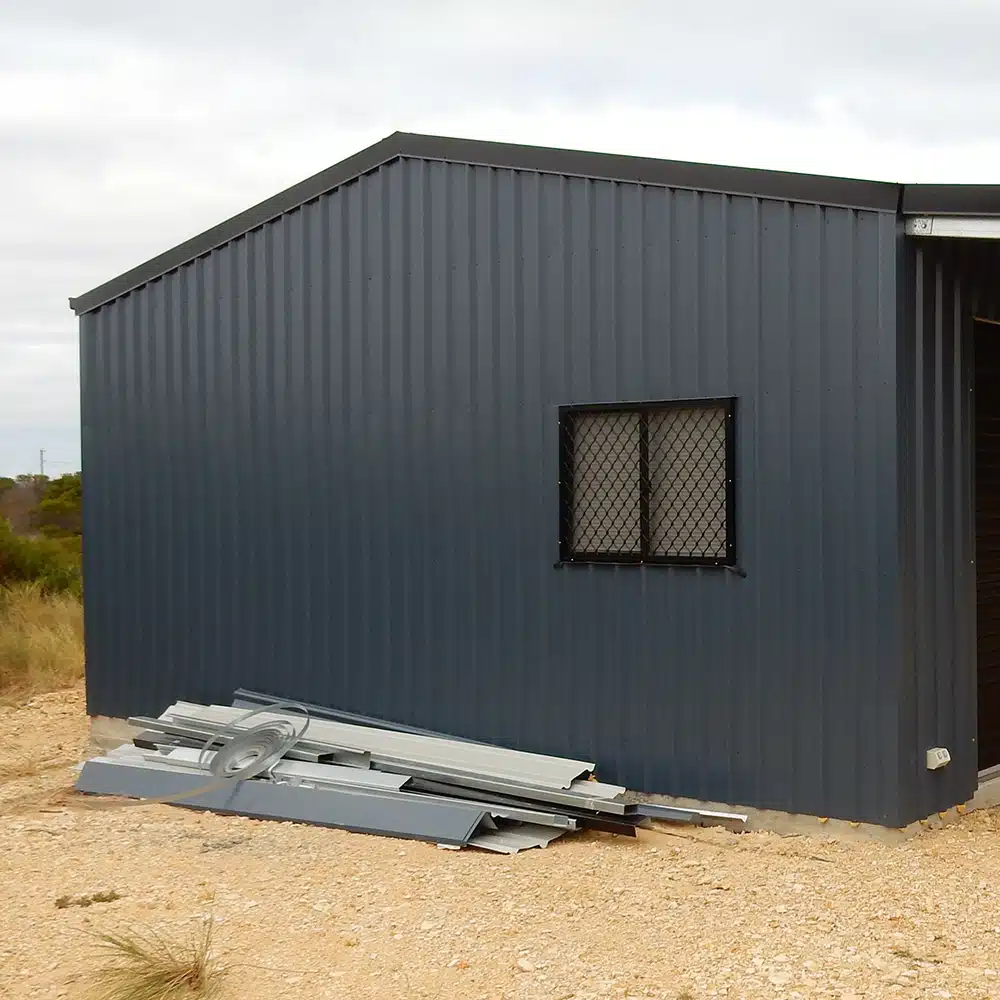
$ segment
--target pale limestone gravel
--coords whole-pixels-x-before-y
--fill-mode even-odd
[[[684,830],[642,842],[607,836],[577,836],[511,858],[293,825],[205,815],[166,806],[93,809],[70,792],[72,765],[86,750],[86,724],[80,691],[45,696],[16,711],[0,709],[6,743],[0,751],[0,931],[0,996],[15,998],[84,997],[95,950],[87,932],[142,924],[167,933],[189,932],[205,913],[217,920],[217,951],[232,966],[224,993],[235,1000],[262,998],[540,1000],[601,997],[955,997],[1000,997],[1000,859],[997,814],[973,813],[955,827],[922,835],[900,846]],[[57,910],[55,898],[109,889],[123,895],[119,902]]]

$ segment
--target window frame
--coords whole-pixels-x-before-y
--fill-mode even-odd
[[[736,501],[736,397],[709,397],[636,402],[618,402],[562,405],[558,407],[559,467],[559,565],[578,565],[681,566],[711,568],[737,568]],[[659,555],[650,552],[649,508],[650,480],[648,465],[648,420],[644,418],[649,412],[680,409],[721,409],[725,412],[726,554],[722,557]],[[642,417],[639,427],[640,493],[639,500],[640,552],[575,552],[572,547],[573,484],[571,477],[574,468],[571,426],[576,414],[637,413]]]

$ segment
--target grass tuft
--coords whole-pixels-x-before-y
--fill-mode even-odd
[[[225,969],[211,956],[213,921],[208,918],[187,941],[173,942],[151,930],[102,933],[96,936],[104,963],[94,975],[93,1000],[207,1000],[217,995]]]
[[[13,701],[69,686],[83,677],[84,666],[82,606],[80,600],[71,593],[55,594],[46,592],[39,583],[0,587],[0,700]]]

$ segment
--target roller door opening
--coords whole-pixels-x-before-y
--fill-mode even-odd
[[[978,763],[980,771],[1000,764],[1000,326],[976,321],[975,328],[975,496],[978,687]]]

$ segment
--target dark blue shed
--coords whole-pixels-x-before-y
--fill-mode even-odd
[[[1000,641],[976,633],[1000,611],[1000,474],[996,482],[996,560],[976,575],[975,554],[992,548],[991,412],[974,393],[976,332],[987,378],[998,317],[995,189],[914,187],[398,134],[72,301],[81,321],[88,711],[106,716],[157,713],[173,699],[224,700],[240,685],[528,749],[598,760],[601,778],[652,792],[898,826],[971,797],[980,767],[1000,763]],[[949,765],[929,771],[926,750],[947,747]]]

